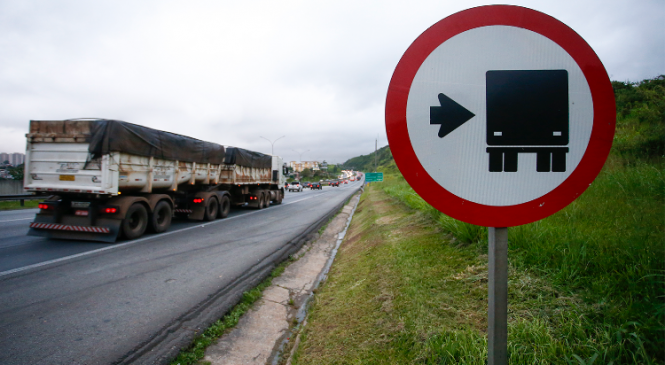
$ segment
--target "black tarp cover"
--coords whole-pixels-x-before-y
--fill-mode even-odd
[[[168,160],[175,160],[189,162],[219,164],[224,163],[226,155],[224,146],[213,143],[203,141],[193,138],[150,128],[121,121],[101,119],[99,120],[91,121],[91,134],[89,151],[94,159],[110,152],[122,152],[135,155],[158,158]]]
[[[272,168],[272,156],[235,147],[227,147],[225,162],[227,164],[235,164],[240,166],[260,168]]]

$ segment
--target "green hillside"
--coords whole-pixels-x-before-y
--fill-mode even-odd
[[[350,159],[343,163],[343,169],[351,169],[356,171],[373,172],[375,169],[375,156],[377,156],[376,161],[378,164],[378,166],[388,166],[392,161],[392,165],[394,165],[394,162],[392,154],[388,145],[378,149],[377,153],[373,152],[367,155],[363,155],[356,157]]]

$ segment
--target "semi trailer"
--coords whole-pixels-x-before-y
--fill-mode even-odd
[[[121,121],[105,119],[75,119],[71,120],[32,120],[27,138],[24,180],[24,191],[49,195],[39,206],[39,210],[27,234],[59,239],[73,239],[115,242],[117,238],[136,239],[147,231],[159,233],[169,229],[173,217],[204,221],[226,218],[232,206],[246,206],[258,209],[266,208],[271,204],[280,204],[284,196],[285,167],[281,158],[235,147],[221,145]]]

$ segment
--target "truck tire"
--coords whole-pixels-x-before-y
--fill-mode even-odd
[[[141,237],[144,233],[148,225],[148,212],[144,205],[140,203],[133,203],[127,211],[126,215],[121,224],[123,236],[129,240]]]
[[[219,205],[220,206],[219,211],[219,217],[222,218],[226,218],[230,212],[230,208],[231,206],[229,196],[225,195],[221,197],[221,201]]]
[[[150,222],[149,228],[151,232],[160,233],[166,231],[170,226],[172,218],[172,210],[170,204],[163,200],[158,202],[150,216]]]
[[[264,208],[268,208],[270,205],[271,200],[270,195],[270,191],[265,191],[264,194]]]
[[[282,203],[283,197],[283,192],[281,190],[277,190],[279,191],[276,191],[276,198],[274,202],[275,205],[278,205]]]
[[[260,192],[257,192],[258,203],[257,204],[257,209],[259,209],[259,210],[264,208],[264,196],[263,191],[258,191]]]
[[[218,203],[216,198],[209,198],[207,201],[205,208],[204,215],[203,219],[206,221],[211,221],[215,220],[218,214],[218,207],[219,209]]]

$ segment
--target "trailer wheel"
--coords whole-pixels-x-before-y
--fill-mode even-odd
[[[264,194],[264,208],[268,208],[270,205],[271,200],[270,196],[270,192],[269,191],[265,191]]]
[[[277,191],[276,192],[276,198],[274,202],[275,205],[278,205],[282,203],[283,197],[283,191],[279,190]]]
[[[170,226],[172,218],[172,210],[170,204],[163,200],[158,202],[153,212],[150,217],[150,225],[149,227],[152,232],[159,233],[166,231]]]
[[[144,205],[140,203],[133,203],[127,211],[126,215],[121,224],[123,236],[127,239],[135,239],[141,237],[144,233],[148,224],[148,214]]]
[[[264,207],[264,194],[262,191],[258,191],[260,192],[257,192],[258,203],[257,204],[257,209],[263,209]]]
[[[212,221],[217,217],[218,211],[219,206],[216,198],[209,198],[207,201],[204,213],[204,217],[203,217],[205,221]]]
[[[221,199],[219,213],[219,217],[222,218],[226,218],[230,212],[230,208],[231,206],[229,196],[225,195],[221,197]]]

